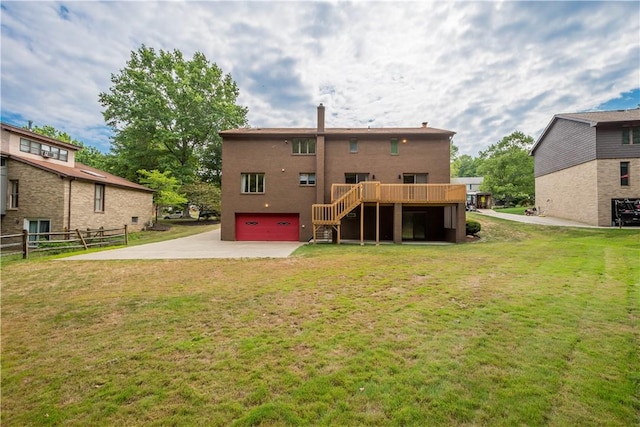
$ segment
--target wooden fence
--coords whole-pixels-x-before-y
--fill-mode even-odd
[[[31,233],[27,230],[23,230],[21,234],[3,235],[0,236],[0,256],[17,254],[21,253],[24,260],[27,259],[30,253],[52,251],[60,251],[78,249],[88,249],[94,247],[101,247],[117,245],[128,245],[128,229],[126,224],[123,228],[111,229],[106,229],[102,227],[98,229],[92,229],[56,232],[36,233]]]

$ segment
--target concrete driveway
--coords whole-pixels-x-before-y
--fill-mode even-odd
[[[62,258],[59,260],[119,260],[142,259],[195,259],[218,258],[286,258],[294,251],[305,243],[297,242],[254,242],[220,241],[220,228],[215,230],[187,237],[174,239],[166,241],[103,251]]]
[[[500,213],[490,209],[479,209],[478,213],[489,216],[525,223],[542,225],[553,226],[566,226],[573,227],[596,228],[600,228],[600,227],[565,219],[546,216],[530,216],[505,213]]]

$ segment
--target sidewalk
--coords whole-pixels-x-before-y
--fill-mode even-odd
[[[477,212],[484,215],[525,223],[542,225],[553,226],[566,226],[571,227],[594,228],[610,228],[608,227],[600,227],[566,219],[546,216],[530,216],[504,213],[500,213],[490,209],[479,209]]]

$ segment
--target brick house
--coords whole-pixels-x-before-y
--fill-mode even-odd
[[[465,240],[465,186],[450,184],[450,145],[454,132],[422,126],[414,128],[325,128],[325,108],[320,104],[317,111],[317,128],[247,128],[222,131],[222,201],[221,240],[274,240],[307,241],[329,233],[337,241],[344,239],[386,241],[437,241],[460,242]]]
[[[597,226],[611,226],[614,220],[613,207],[615,199],[640,199],[640,109],[563,114],[555,115],[529,152],[534,158],[536,204],[539,212],[552,216],[569,219]]]
[[[32,232],[43,232],[79,229],[120,228],[127,224],[130,230],[140,230],[151,220],[153,212],[152,200],[153,190],[100,170],[75,162],[75,153],[80,147],[36,134],[30,131],[2,123],[1,128],[1,181],[0,190],[2,234],[14,234],[26,229]]]

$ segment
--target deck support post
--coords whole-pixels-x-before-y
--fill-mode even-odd
[[[361,203],[360,206],[360,246],[364,245],[364,203]]]
[[[379,211],[380,207],[380,203],[378,201],[376,204],[376,246],[379,245],[379,236],[380,218]]]

